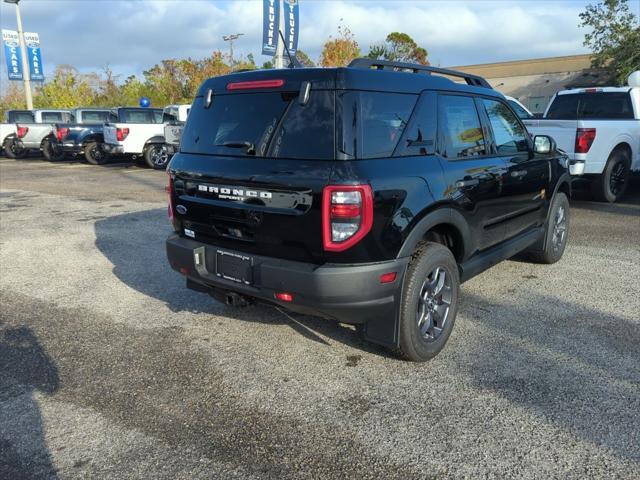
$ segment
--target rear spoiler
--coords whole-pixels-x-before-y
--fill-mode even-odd
[[[414,73],[422,73],[430,75],[434,73],[442,75],[460,78],[464,79],[467,84],[472,86],[492,89],[491,85],[483,77],[463,72],[435,67],[412,63],[399,62],[366,58],[356,58],[347,66],[351,68],[399,71],[408,71]]]

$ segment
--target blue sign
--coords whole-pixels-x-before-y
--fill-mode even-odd
[[[2,34],[5,56],[8,72],[8,80],[22,80],[23,78],[22,63],[21,50],[19,46],[19,40],[18,33],[15,31],[2,29]]]
[[[280,16],[280,0],[263,0],[263,31],[262,54],[265,55],[274,56],[276,52],[276,47],[278,40],[278,36]]]
[[[284,0],[284,36],[286,41],[286,45],[289,51],[293,55],[295,55],[298,46],[299,30],[299,4],[298,0]]]
[[[39,37],[37,33],[25,32],[24,34],[27,53],[27,59],[29,64],[30,76],[31,80],[36,81],[44,81],[45,78],[43,72],[43,68],[41,54]]]

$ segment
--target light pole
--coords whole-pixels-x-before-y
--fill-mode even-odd
[[[238,34],[234,34],[223,36],[223,40],[229,42],[230,50],[230,64],[232,71],[233,69],[233,41],[238,39],[240,36],[245,35],[242,33],[236,33]]]
[[[5,3],[15,4],[16,10],[16,17],[20,47],[22,52],[21,59],[22,57],[23,77],[27,110],[33,110],[33,104],[30,79],[30,73],[27,58],[28,53],[26,49],[19,6],[19,0],[4,0]]]

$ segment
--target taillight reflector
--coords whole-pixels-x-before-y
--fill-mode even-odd
[[[169,173],[167,183],[165,190],[167,192],[168,196],[168,216],[170,220],[174,220],[174,216],[173,193],[173,180],[171,176]]]
[[[596,128],[578,128],[576,132],[575,149],[575,153],[587,153],[592,145],[594,140],[596,136]]]
[[[285,83],[283,79],[272,79],[270,80],[249,81],[239,82],[233,82],[227,84],[227,90],[243,90],[248,89],[271,88],[275,88],[282,87]]]
[[[28,127],[18,127],[16,133],[16,134],[18,138],[22,138],[28,133],[29,129]]]
[[[397,272],[387,272],[389,273],[382,274],[380,277],[380,283],[383,284],[387,283],[391,283],[395,281],[397,277]]]
[[[69,128],[63,127],[62,128],[58,128],[56,131],[56,138],[59,140],[57,141],[62,141],[69,133]]]
[[[124,141],[128,135],[130,130],[128,129],[130,128],[117,128],[116,131],[116,137],[117,141]]]
[[[293,302],[294,298],[293,294],[285,292],[278,292],[276,293],[275,294],[275,298],[281,301],[288,302]]]
[[[338,252],[346,250],[356,244],[369,233],[373,224],[373,194],[370,185],[361,185],[351,186],[345,185],[343,186],[326,186],[323,191],[322,212],[323,248],[327,251]]]

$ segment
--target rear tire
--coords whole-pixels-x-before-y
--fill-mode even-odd
[[[28,149],[18,145],[17,138],[13,137],[8,139],[4,143],[4,150],[5,154],[8,158],[15,159],[20,159],[25,158],[28,154]]]
[[[88,142],[85,146],[84,151],[84,155],[87,162],[93,165],[103,165],[109,161],[109,157],[108,153],[104,151],[102,144],[98,142]]]
[[[400,326],[399,330],[399,347],[394,353],[408,361],[423,362],[429,360],[438,354],[447,342],[453,328],[457,311],[459,288],[459,277],[458,266],[452,252],[440,243],[424,242],[416,251],[408,268],[403,289],[399,315]]]
[[[65,154],[61,146],[55,144],[50,140],[44,140],[42,147],[42,151],[44,156],[46,160],[51,161],[60,161],[65,158]]]
[[[148,166],[154,169],[166,169],[167,165],[171,158],[169,154],[165,144],[153,144],[146,146],[143,154],[144,160]]]
[[[596,200],[613,203],[621,199],[625,193],[629,183],[630,171],[630,160],[625,152],[621,150],[615,150],[609,157],[603,173],[594,179],[592,185],[592,191]]]
[[[555,263],[560,260],[563,255],[568,239],[570,220],[570,207],[568,197],[562,192],[557,192],[552,200],[549,215],[545,227],[544,248],[540,251],[533,251],[529,253],[529,257],[536,263],[551,264]]]

